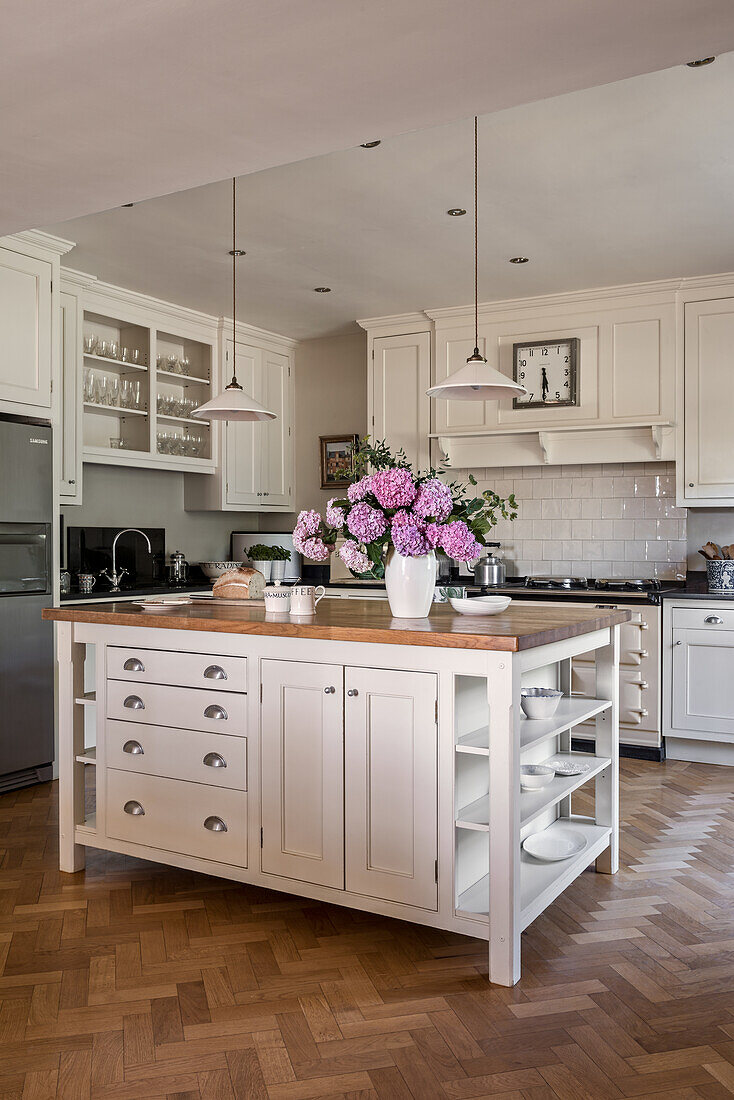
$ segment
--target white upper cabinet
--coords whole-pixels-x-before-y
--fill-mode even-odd
[[[3,248],[0,252],[0,329],[2,336],[0,351],[0,400],[8,411],[29,412],[29,406],[44,410],[51,409],[52,347],[52,263]]]
[[[82,407],[79,389],[81,372],[81,307],[77,296],[63,291],[59,296],[60,306],[61,373],[59,461],[59,495],[63,505],[82,504],[82,460],[81,455]]]
[[[190,510],[253,511],[287,512],[293,510],[295,478],[292,423],[293,411],[292,342],[282,340],[282,350],[263,339],[262,343],[237,342],[236,369],[237,377],[245,392],[276,414],[276,420],[259,422],[226,422],[221,425],[221,443],[216,470],[213,478],[187,477],[185,483],[185,508]],[[232,343],[229,339],[225,344],[222,372],[224,386],[230,381],[232,373]]]
[[[734,506],[734,448],[732,444],[732,410],[734,406],[734,374],[733,365],[734,331],[734,297],[713,300],[687,302],[684,309],[684,370],[682,402],[683,420],[683,463],[679,465],[679,500],[685,506]]]
[[[386,441],[393,451],[403,448],[409,460],[418,468],[426,468],[430,463],[429,437],[431,418],[431,400],[425,395],[431,383],[431,333],[426,331],[399,335],[378,336],[373,339],[369,373],[370,434],[373,439]]]

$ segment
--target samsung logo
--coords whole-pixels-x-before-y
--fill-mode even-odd
[[[29,443],[34,444],[44,445],[48,445],[48,441],[49,440],[35,437],[29,437]]]

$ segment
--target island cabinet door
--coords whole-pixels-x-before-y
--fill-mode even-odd
[[[351,668],[345,669],[345,784],[346,888],[357,893],[432,910],[437,907],[437,677],[431,673]]]
[[[261,745],[262,771],[262,870],[300,881],[344,889],[343,694],[343,666],[272,660],[263,660],[262,665]]]

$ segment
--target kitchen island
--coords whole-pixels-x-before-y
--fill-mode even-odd
[[[87,846],[121,853],[489,939],[489,980],[510,986],[520,978],[520,933],[593,861],[600,872],[615,873],[618,865],[618,716],[619,626],[630,612],[611,608],[514,605],[500,615],[473,617],[456,615],[448,605],[434,605],[427,620],[392,619],[387,602],[323,600],[311,619],[267,619],[262,605],[193,604],[160,613],[114,603],[48,609],[43,616],[56,621],[59,670],[60,867],[67,873],[82,870]],[[579,775],[558,775],[542,790],[520,792],[520,766],[554,756],[584,765]],[[522,686],[558,687],[565,694],[553,719],[528,720],[519,707]],[[539,862],[521,848],[524,839],[539,832],[570,837],[578,851],[560,862]],[[596,698],[570,696],[571,659],[592,650],[596,656]],[[595,753],[571,753],[573,727],[594,719]],[[572,797],[593,782],[593,817],[572,813]]]

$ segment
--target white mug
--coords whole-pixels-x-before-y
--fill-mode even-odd
[[[315,614],[316,605],[325,594],[325,590],[324,586],[320,585],[316,587],[309,585],[300,585],[291,587],[290,613],[293,615],[311,615]]]
[[[278,586],[266,586],[263,592],[266,614],[287,614],[290,609],[291,594],[289,588]]]

